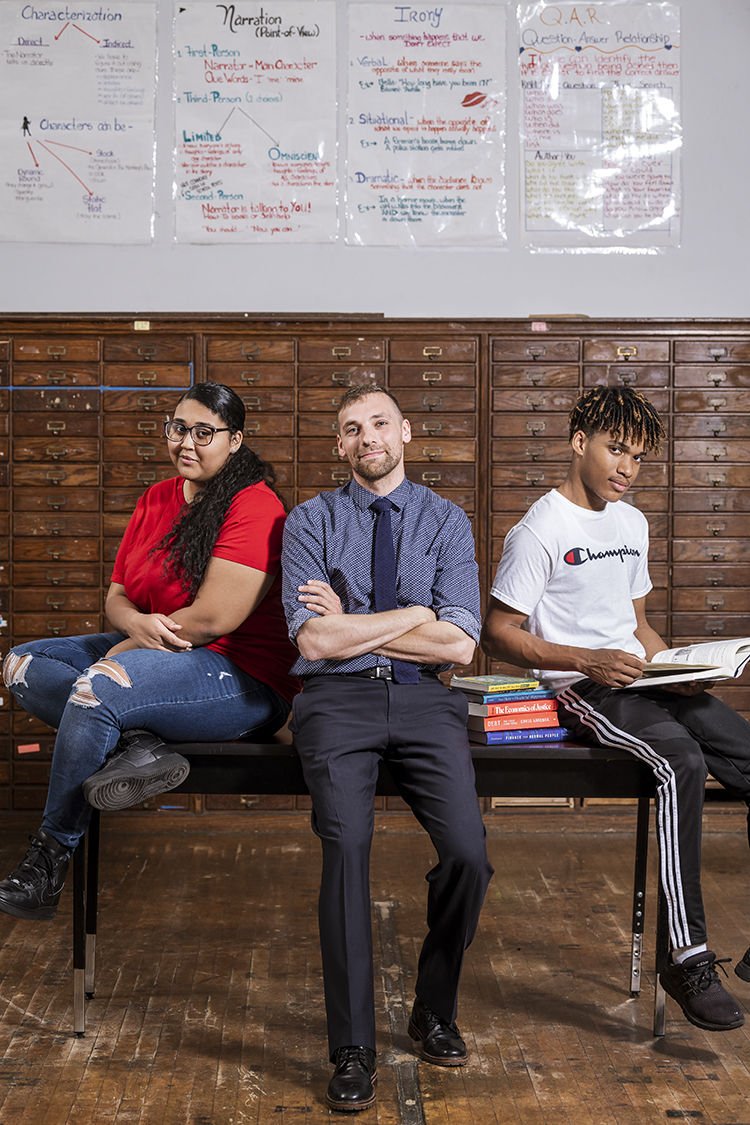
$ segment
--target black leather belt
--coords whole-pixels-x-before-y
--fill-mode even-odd
[[[374,666],[363,670],[355,672],[346,673],[346,675],[365,678],[393,680],[392,666]]]

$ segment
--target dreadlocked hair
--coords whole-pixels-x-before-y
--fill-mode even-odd
[[[201,584],[232,500],[242,490],[262,481],[278,495],[275,485],[276,475],[272,466],[261,459],[245,445],[241,445],[197,494],[192,503],[184,507],[171,529],[153,550],[165,550],[164,570],[165,578],[180,578],[184,592],[193,599]],[[230,388],[220,383],[208,382],[195,385],[185,393],[180,401],[195,400],[220,418],[230,431],[230,436],[244,430],[245,408],[241,398]]]
[[[596,386],[585,391],[579,398],[569,416],[569,440],[581,430],[588,438],[597,433],[604,432],[636,445],[642,445],[644,452],[659,453],[665,434],[664,426],[654,406],[644,395],[628,387]]]

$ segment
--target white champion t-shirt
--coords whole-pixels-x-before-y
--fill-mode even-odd
[[[602,511],[585,510],[553,490],[538,500],[507,535],[491,592],[493,596],[515,610],[529,615],[524,627],[530,633],[553,643],[596,649],[620,649],[643,658],[646,652],[633,634],[637,624],[632,600],[645,596],[652,588],[648,573],[648,524],[642,513],[623,501],[608,503]],[[579,673],[537,668],[533,672],[545,686],[560,691],[583,676]]]

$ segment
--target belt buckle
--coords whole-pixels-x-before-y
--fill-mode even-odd
[[[390,666],[376,666],[375,671],[375,678],[392,679],[392,670]]]

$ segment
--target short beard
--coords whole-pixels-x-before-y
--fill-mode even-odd
[[[399,463],[401,454],[399,450],[398,454],[391,452],[387,453],[384,461],[380,463],[373,463],[366,461],[358,462],[356,468],[357,473],[363,478],[369,481],[376,481],[382,479],[390,473]]]

